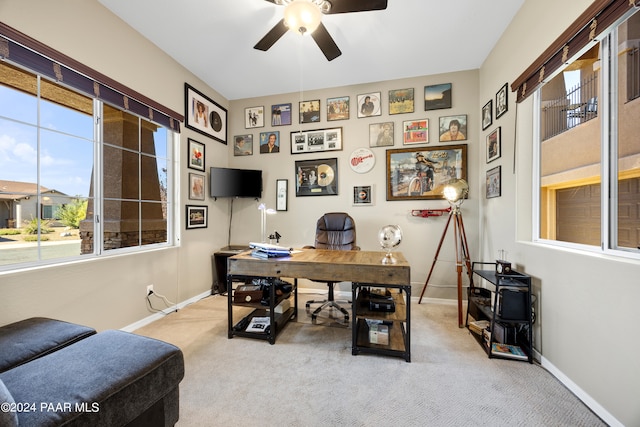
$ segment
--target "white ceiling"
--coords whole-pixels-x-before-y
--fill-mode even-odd
[[[282,17],[283,7],[264,0],[99,0],[106,7],[226,98],[230,100],[429,75],[479,68],[525,0],[389,0],[387,10],[322,16],[323,22],[343,54],[329,63],[312,39],[288,32],[265,53],[252,48]]]

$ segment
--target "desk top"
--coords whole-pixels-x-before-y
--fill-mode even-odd
[[[381,264],[386,252],[378,251],[345,251],[314,249],[303,249],[287,257],[266,259],[262,259],[251,256],[249,251],[228,258],[228,274],[253,276],[303,278],[319,281],[331,281],[335,282],[346,281],[363,283],[380,284],[410,285],[410,266],[401,252],[393,252],[397,264]]]

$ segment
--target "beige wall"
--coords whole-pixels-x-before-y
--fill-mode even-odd
[[[283,237],[281,244],[297,247],[314,244],[316,220],[325,212],[344,211],[353,216],[357,227],[357,241],[363,250],[380,250],[376,232],[385,224],[399,224],[403,231],[403,241],[398,248],[410,262],[412,269],[413,294],[419,296],[431,265],[448,216],[425,218],[410,216],[411,209],[432,209],[449,207],[445,200],[386,201],[386,148],[418,147],[402,145],[402,121],[429,118],[429,143],[424,148],[443,147],[446,143],[438,143],[438,121],[441,116],[467,114],[468,139],[459,143],[468,145],[468,175],[473,194],[462,206],[470,253],[475,261],[478,251],[478,188],[484,182],[478,180],[477,158],[485,155],[484,142],[479,136],[478,82],[478,70],[445,74],[304,92],[304,100],[321,99],[321,122],[313,124],[298,124],[297,112],[301,94],[297,93],[232,101],[229,127],[231,135],[254,134],[254,155],[235,158],[229,150],[229,161],[234,167],[263,169],[264,192],[262,200],[270,207],[275,207],[275,179],[289,179],[289,210],[268,217],[268,231],[277,230]],[[335,196],[295,197],[295,160],[338,158],[339,180],[339,194]],[[338,126],[343,128],[343,150],[290,155],[290,133],[305,130],[328,128]],[[455,256],[453,227],[450,227],[427,291],[426,297],[456,298]],[[375,167],[367,173],[358,174],[349,167],[349,156],[356,148],[369,147],[369,125],[384,122],[394,122],[394,147],[370,147],[375,156]],[[232,243],[242,243],[260,238],[259,218],[256,201],[239,199],[233,205]],[[452,109],[424,111],[424,86],[452,82]],[[415,88],[415,113],[389,115],[388,100],[389,89]],[[357,118],[357,95],[381,91],[382,116]],[[326,99],[349,95],[351,112],[349,120],[326,122]],[[294,114],[291,126],[270,126],[270,107],[280,103],[292,103]],[[245,129],[243,113],[246,107],[264,106],[267,112],[264,128]],[[280,131],[280,153],[259,154],[259,132]],[[353,185],[374,185],[375,194],[373,206],[352,206]],[[213,204],[225,206],[229,201],[219,200]],[[348,284],[341,284],[341,291],[351,290]]]
[[[347,155],[356,147],[367,146],[368,124],[392,119],[398,128],[403,119],[429,117],[433,142],[437,117],[450,114],[469,114],[469,175],[472,195],[463,208],[472,259],[492,260],[500,249],[507,250],[509,259],[534,277],[538,314],[535,330],[535,348],[543,354],[542,363],[612,425],[640,425],[640,411],[637,407],[640,379],[637,361],[640,344],[630,338],[635,327],[633,314],[640,296],[638,284],[639,262],[531,243],[532,133],[532,103],[530,99],[516,107],[510,92],[509,111],[483,133],[479,118],[480,110],[505,82],[511,82],[589,5],[591,1],[555,2],[548,0],[528,0],[479,70],[305,93],[305,99],[321,99],[324,108],[327,97],[349,95],[353,101],[360,93],[414,87],[418,97],[425,84],[452,82],[454,91],[453,110],[423,112],[418,102],[415,114],[332,122],[344,126],[345,148],[339,153],[325,153],[327,157],[339,157],[341,179],[339,196],[296,199],[290,191],[289,211],[269,218],[269,229],[278,229],[290,244],[311,244],[315,219],[326,210],[349,210],[358,222],[359,242],[366,249],[377,249],[375,233],[382,224],[399,223],[405,231],[405,240],[400,247],[412,264],[414,297],[421,289],[445,223],[445,218],[413,219],[408,210],[446,206],[442,201],[385,202],[385,149],[375,147],[376,166],[369,174],[357,175],[346,166]],[[0,275],[0,325],[36,314],[80,322],[100,329],[125,327],[148,316],[142,292],[150,282],[172,301],[183,301],[208,291],[211,284],[210,254],[227,243],[229,201],[208,201],[210,226],[205,230],[180,231],[180,247]],[[249,132],[242,126],[243,107],[288,102],[298,105],[298,94],[228,102],[100,6],[96,1],[0,0],[0,16],[2,21],[175,110],[183,111],[184,81],[198,88],[229,109],[230,136]],[[207,140],[207,167],[231,164],[244,167],[259,166],[265,170],[265,202],[273,207],[275,179],[286,178],[293,184],[292,162],[312,155],[288,155],[286,143],[283,153],[234,158],[228,146]],[[232,243],[240,243],[260,237],[255,202],[239,199],[233,207]],[[451,287],[455,283],[451,236],[442,251],[434,284]],[[503,173],[502,197],[485,200],[483,183],[487,169],[501,164]],[[349,195],[352,185],[374,184],[376,193],[375,207],[352,207]],[[502,127],[502,157],[488,165],[485,159],[485,136],[498,125]],[[452,296],[453,287],[429,289],[429,296]],[[180,166],[181,189],[186,195],[188,168]],[[201,138],[185,129],[179,156],[184,157],[186,137]],[[281,138],[294,128],[281,127]],[[179,215],[187,202],[183,195]],[[396,148],[401,134],[396,129]],[[323,110],[322,128],[327,124]]]
[[[638,261],[582,251],[564,249],[531,242],[532,230],[532,158],[533,154],[532,97],[517,106],[517,123],[515,115],[514,93],[511,97],[509,114],[498,121],[503,133],[503,152],[499,162],[503,168],[503,197],[496,199],[482,200],[481,223],[482,258],[492,259],[499,248],[505,248],[513,262],[534,278],[538,319],[535,326],[535,347],[543,356],[542,363],[583,399],[611,425],[640,425],[640,411],[637,406],[637,397],[640,393],[640,375],[636,355],[640,350],[640,342],[628,339],[634,327],[634,314],[640,294],[638,283],[640,265]],[[480,105],[492,96],[500,85],[517,77],[575,20],[592,1],[557,2],[550,0],[527,0],[480,70]],[[514,149],[517,155],[514,174]],[[488,166],[480,167],[481,175]]]

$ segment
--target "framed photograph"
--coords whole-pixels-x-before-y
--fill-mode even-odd
[[[292,103],[286,103],[284,104],[280,104],[272,105],[271,110],[272,117],[271,122],[272,126],[277,126],[292,125]]]
[[[188,138],[187,149],[188,167],[205,173],[205,145],[190,138]]]
[[[405,89],[391,90],[389,92],[389,114],[391,115],[395,114],[414,113],[414,88],[409,88]]]
[[[196,174],[194,173],[189,173],[189,199],[194,200],[205,200],[205,175]]]
[[[185,84],[185,126],[190,129],[212,138],[224,144],[227,144],[227,110],[211,99],[186,83]]]
[[[496,119],[500,118],[504,114],[508,111],[508,83],[505,83],[502,87],[496,94]]]
[[[264,107],[260,106],[258,107],[251,107],[245,108],[245,128],[247,129],[264,127]]]
[[[484,130],[488,128],[493,122],[492,114],[493,112],[493,106],[492,108],[493,103],[490,99],[484,106],[482,109],[482,129]]]
[[[304,160],[295,162],[296,190],[296,197],[305,196],[313,196],[338,195],[338,175],[337,158],[328,158],[330,159]]]
[[[452,83],[443,84],[424,86],[424,107],[425,111],[441,109],[447,109],[452,107]]]
[[[492,198],[501,196],[501,166],[498,166],[487,171],[486,176],[486,198]]]
[[[288,205],[288,179],[276,179],[276,211],[287,211]]]
[[[374,92],[366,94],[358,95],[357,98],[358,112],[357,117],[362,118],[381,115],[381,92]]]
[[[234,156],[248,156],[253,154],[253,134],[246,134],[244,135],[238,135],[234,136]]]
[[[394,146],[394,122],[384,122],[386,123],[369,124],[369,146],[371,147]]]
[[[327,100],[327,121],[346,120],[350,118],[350,96],[345,96],[341,97],[329,98]]]
[[[206,228],[208,225],[208,207],[206,206],[186,205],[186,229]]]
[[[429,119],[418,119],[416,120],[403,121],[403,144],[408,145],[429,143],[428,132]]]
[[[295,154],[315,152],[342,150],[342,127],[336,127],[336,128],[301,131],[291,132],[291,154]]]
[[[493,131],[486,137],[487,149],[486,162],[488,163],[499,158],[501,155],[501,127],[499,127]]]
[[[320,100],[312,100],[308,101],[299,101],[299,124],[310,123],[315,123],[320,122]]]
[[[467,115],[458,115],[454,116],[439,117],[439,142],[461,141],[467,139]]]
[[[363,186],[353,186],[353,206],[373,206],[373,194],[374,194],[372,185],[367,185]]]
[[[443,192],[444,187],[450,182],[457,179],[467,179],[467,144],[455,145],[432,147],[392,149],[386,151],[387,187],[387,200],[391,201],[398,200],[411,200],[444,199]]]
[[[273,131],[269,132],[260,132],[260,154],[271,153],[280,153],[280,144],[279,131]]]

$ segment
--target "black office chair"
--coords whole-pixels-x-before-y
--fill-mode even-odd
[[[357,250],[361,249],[356,245],[356,232],[355,223],[352,217],[346,213],[341,212],[325,213],[317,222],[315,241],[315,246],[305,246],[305,248],[337,250]],[[311,304],[321,304],[311,315],[313,322],[315,322],[319,313],[326,308],[335,308],[343,313],[345,322],[348,324],[349,316],[349,312],[338,303],[344,303],[351,304],[349,300],[337,301],[334,298],[334,286],[335,282],[328,282],[328,295],[326,300],[318,301],[307,301],[306,306],[309,313]]]

